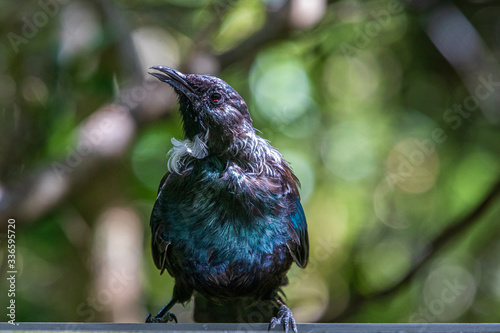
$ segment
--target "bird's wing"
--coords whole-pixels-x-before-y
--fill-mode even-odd
[[[157,213],[159,212],[158,199],[154,207],[151,215],[150,224],[152,235],[151,243],[153,260],[157,268],[161,270],[162,275],[166,268],[168,271],[168,255],[167,255],[170,242],[164,228],[164,224],[161,221],[161,215]],[[169,172],[167,172],[161,181],[159,186],[158,193],[158,198],[167,179],[169,175]]]
[[[292,256],[295,263],[301,268],[305,268],[307,264],[309,255],[309,243],[307,225],[306,218],[302,206],[298,197],[294,195],[294,203],[296,208],[293,213],[289,215],[288,228],[288,232],[290,236],[290,240],[288,241],[287,246]]]
[[[162,225],[158,225],[154,231],[153,229],[153,225],[151,225],[153,234],[151,242],[153,260],[157,268],[161,270],[160,274],[163,274],[168,265],[168,258],[167,254],[168,248],[170,244],[170,241],[166,240],[163,235],[163,229]]]

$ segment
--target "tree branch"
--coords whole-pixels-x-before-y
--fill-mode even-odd
[[[130,38],[130,28],[127,21],[117,9],[105,1],[94,1],[101,9],[108,25],[109,32],[113,36],[120,54],[122,54],[121,65],[128,71],[129,88],[124,88],[114,102],[94,112],[80,127],[80,138],[75,146],[64,159],[56,161],[41,169],[29,172],[11,189],[0,187],[0,219],[5,221],[9,218],[17,218],[20,226],[34,221],[54,209],[69,196],[90,180],[101,170],[124,154],[133,142],[139,127],[145,126],[169,115],[177,102],[173,96],[162,101],[151,102],[161,94],[155,92],[161,88],[163,96],[168,89],[159,85],[157,81],[141,81],[142,76],[138,58]],[[284,5],[275,10],[269,10],[264,27],[234,48],[216,57],[220,71],[241,59],[252,60],[262,46],[273,40],[286,37],[289,30],[288,19],[290,4],[288,0]],[[130,98],[131,91],[136,88],[145,88],[147,95],[138,102]],[[87,133],[94,133],[96,142]],[[192,67],[185,63],[180,69]],[[1,224],[0,233],[6,225]]]
[[[500,77],[500,71],[496,62],[487,59],[493,59],[491,52],[481,40],[478,33],[458,8],[450,1],[444,1],[440,2],[419,0],[410,1],[406,0],[407,7],[420,21],[424,30],[434,44],[436,48],[455,70],[472,96],[475,96],[478,85],[478,77]],[[426,248],[414,258],[412,266],[397,283],[383,290],[366,295],[361,295],[354,291],[348,307],[340,315],[332,317],[327,314],[320,320],[326,322],[341,321],[355,314],[363,304],[369,301],[390,295],[407,285],[420,269],[440,252],[445,245],[471,227],[487,210],[500,193],[500,178],[482,201],[467,216],[451,224],[432,240]],[[497,106],[500,99],[498,89],[479,101],[479,107],[490,121],[494,122],[500,119]],[[451,23],[461,28],[449,29]],[[465,35],[468,39],[464,40]]]
[[[160,89],[158,83],[148,83],[143,80],[144,72],[140,68],[139,61],[131,39],[130,28],[124,15],[109,2],[98,0],[94,2],[100,9],[104,17],[105,27],[112,41],[112,47],[116,48],[116,53],[121,55],[118,68],[124,68],[125,80],[129,82],[128,88],[123,89],[113,102],[91,114],[79,127],[79,137],[76,144],[63,159],[56,161],[38,170],[32,170],[21,177],[12,189],[0,187],[0,220],[5,221],[9,218],[17,218],[19,227],[33,221],[47,213],[56,207],[81,185],[89,181],[96,173],[125,152],[133,141],[139,127],[152,122],[159,118],[169,114],[175,104],[176,99],[172,98],[165,103],[152,103],[155,90]],[[132,89],[140,89],[146,94],[140,96],[140,101],[131,94]],[[2,224],[0,228],[0,232],[4,231],[6,225]],[[142,112],[145,108],[149,112]]]
[[[369,301],[382,298],[393,294],[408,284],[421,268],[438,254],[450,241],[459,236],[474,225],[488,210],[492,205],[500,196],[500,177],[490,190],[474,209],[465,216],[455,222],[451,223],[428,244],[428,246],[413,258],[413,264],[411,267],[398,282],[387,288],[370,294],[364,295],[356,293],[352,297],[346,310],[339,315],[334,317],[322,317],[319,322],[337,322],[342,321],[355,314],[360,309],[362,305]]]

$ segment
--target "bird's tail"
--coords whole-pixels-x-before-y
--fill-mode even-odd
[[[279,309],[275,302],[268,300],[255,303],[250,299],[233,299],[227,300],[222,303],[217,303],[199,294],[195,296],[194,321],[204,323],[208,322],[217,323],[268,323],[276,314]]]

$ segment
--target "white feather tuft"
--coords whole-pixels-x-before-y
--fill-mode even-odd
[[[196,135],[193,140],[186,139],[182,141],[172,138],[171,141],[174,147],[169,151],[168,168],[170,172],[180,173],[180,171],[184,165],[186,157],[191,156],[197,159],[201,159],[206,157],[208,153],[206,142],[208,137],[208,133],[202,138],[198,135]]]

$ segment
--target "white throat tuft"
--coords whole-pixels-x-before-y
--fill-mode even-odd
[[[199,159],[205,158],[208,154],[206,140],[208,137],[208,133],[202,138],[200,138],[200,135],[196,135],[193,140],[187,139],[182,141],[172,138],[171,141],[174,147],[168,152],[167,156],[170,155],[168,162],[168,167],[169,171],[179,173],[185,162],[185,158],[189,156]]]

